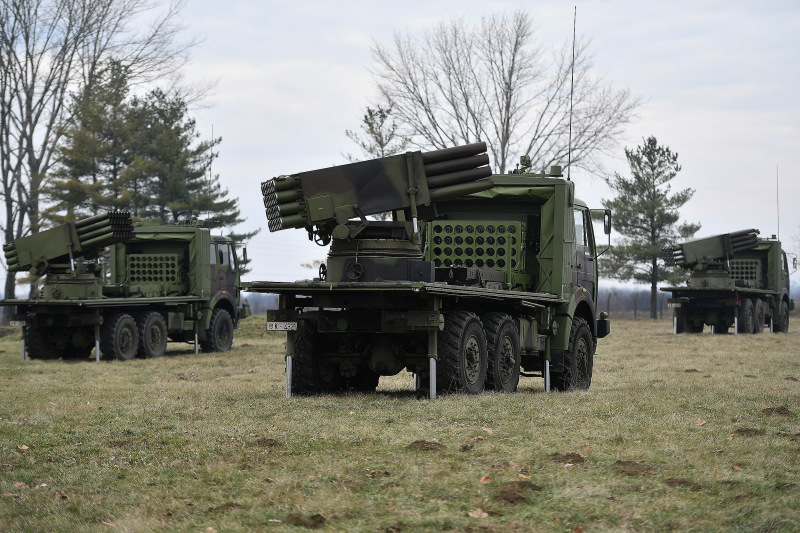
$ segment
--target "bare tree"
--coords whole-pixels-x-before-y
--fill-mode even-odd
[[[393,110],[391,106],[385,107],[379,105],[375,108],[367,106],[360,128],[361,132],[346,130],[345,135],[360,147],[362,152],[367,156],[373,158],[381,158],[397,154],[405,151],[409,144],[409,139],[398,132],[399,125],[392,118]],[[350,163],[359,161],[358,157],[348,153],[344,156]]]
[[[177,20],[183,1],[177,0],[164,7],[147,0],[0,0],[0,97],[2,104],[0,115],[0,186],[5,214],[0,223],[6,243],[40,229],[40,194],[53,163],[64,125],[69,121],[68,97],[78,86],[92,83],[96,73],[108,59],[117,59],[126,69],[134,83],[148,83],[157,79],[176,78],[179,69],[186,62],[188,50],[195,42],[177,42],[177,35],[181,28]],[[6,278],[5,294],[8,298],[14,294],[14,276]]]
[[[440,23],[417,41],[409,35],[396,34],[391,48],[374,41],[373,54],[378,66],[374,72],[380,94],[393,107],[395,116],[418,147],[439,148],[481,140],[486,142],[497,170],[504,174],[516,156],[529,154],[534,168],[545,169],[554,164],[566,165],[569,151],[570,100],[573,74],[572,42],[568,42],[555,51],[551,61],[547,59],[544,48],[535,42],[535,32],[529,14],[520,11],[513,14],[483,18],[479,24],[472,26],[459,19]],[[579,41],[575,44],[571,164],[598,174],[600,169],[597,156],[614,148],[625,124],[632,119],[640,101],[625,90],[615,89],[593,72],[593,61],[587,42]]]

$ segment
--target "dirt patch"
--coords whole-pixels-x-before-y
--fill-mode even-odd
[[[791,376],[789,376],[784,379],[787,381],[796,382],[800,381],[796,378]]]
[[[248,446],[263,447],[280,447],[281,443],[274,439],[266,437],[263,437],[249,443],[248,442]]]
[[[735,432],[736,434],[744,436],[756,436],[765,435],[766,431],[762,429],[752,428],[738,428]]]
[[[324,526],[328,519],[319,513],[308,516],[301,516],[295,513],[291,513],[284,518],[284,523],[291,525],[316,529]]]
[[[690,368],[689,369],[685,369],[684,372],[689,373],[699,373],[699,371],[698,369]]]
[[[427,451],[437,451],[442,449],[445,447],[441,443],[429,441],[421,440],[417,440],[408,445],[408,448],[413,449]]]
[[[572,452],[574,453],[560,454],[556,455],[551,458],[551,461],[560,463],[569,464],[581,464],[585,462],[585,460],[580,454]]]
[[[619,460],[613,465],[613,469],[620,473],[631,476],[643,475],[651,472],[656,469],[654,466],[646,463],[634,461],[621,461]]]
[[[773,415],[788,416],[793,416],[794,413],[789,410],[787,406],[776,407],[766,408],[761,411],[763,415],[769,416]]]
[[[471,450],[475,447],[474,446],[473,444],[462,444],[460,447],[460,451],[462,452],[466,452]]]
[[[738,502],[750,499],[758,497],[757,496],[757,495],[753,493],[744,493],[738,495],[733,498],[734,501]]]
[[[529,481],[518,481],[508,483],[500,487],[494,498],[495,501],[511,504],[524,503],[528,502],[528,495],[533,492],[538,492],[543,490],[541,486],[535,484]]]
[[[247,463],[243,463],[239,468],[240,471],[247,471],[254,470],[254,467]]]
[[[688,487],[695,491],[702,490],[703,486],[699,484],[695,483],[688,479],[684,478],[668,478],[665,480],[665,484],[670,487]]]

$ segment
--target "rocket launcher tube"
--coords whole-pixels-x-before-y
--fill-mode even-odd
[[[490,177],[492,173],[490,166],[483,167],[437,175],[429,178],[427,180],[429,190],[465,182],[474,181],[484,178]]]
[[[490,189],[494,186],[494,182],[489,178],[476,181],[458,184],[431,190],[430,195],[432,201],[443,200],[441,199],[457,196],[465,195]]]
[[[485,142],[480,142],[467,145],[453,147],[422,153],[422,160],[425,165],[436,163],[453,159],[458,159],[477,155],[487,151],[487,146]]]
[[[100,214],[93,216],[85,218],[75,222],[75,226],[80,229],[93,224],[97,222],[106,220],[110,217],[108,211]]]
[[[429,180],[433,176],[437,176],[441,174],[447,174],[489,165],[489,157],[487,153],[482,155],[474,156],[452,160],[449,160],[437,163],[427,164],[424,167],[425,173]]]
[[[114,236],[114,231],[109,225],[108,227],[102,228],[83,234],[80,233],[78,234],[80,242],[84,242],[102,235],[109,235]]]
[[[79,235],[90,233],[95,231],[99,229],[111,228],[112,226],[109,220],[103,220],[90,225],[85,226],[81,227],[76,227],[77,231]]]

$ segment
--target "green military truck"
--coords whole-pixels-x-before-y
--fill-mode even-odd
[[[509,175],[492,175],[484,142],[429,152],[414,152],[276,178],[261,184],[270,231],[304,227],[310,239],[330,249],[317,279],[301,282],[251,282],[245,290],[279,294],[279,309],[268,312],[267,330],[286,330],[286,396],[350,390],[375,391],[380,376],[396,375],[404,369],[414,374],[417,391],[432,398],[439,392],[516,391],[520,375],[544,377],[545,389],[587,389],[590,385],[597,339],[608,335],[611,325],[605,313],[597,314],[597,256],[592,211],[574,196],[574,183],[563,177],[558,166],[546,174],[528,174],[526,165]],[[391,221],[367,219],[369,215],[391,212]],[[605,232],[610,235],[610,212],[593,213],[605,219]]]
[[[242,315],[239,305],[240,282],[235,246],[229,238],[214,236],[198,221],[177,225],[157,225],[133,224],[129,213],[111,212],[55,227],[6,244],[4,250],[9,272],[28,271],[34,276],[43,277],[41,293],[35,298],[1,300],[0,305],[14,307],[11,324],[24,326],[22,357],[42,359],[88,357],[94,347],[97,356],[126,360],[136,357],[158,357],[164,355],[168,340],[194,343],[205,351],[227,351],[231,347],[234,329]]]
[[[665,263],[690,273],[686,286],[664,287],[660,290],[672,293],[667,305],[674,309],[674,333],[701,333],[707,324],[715,334],[726,334],[732,326],[734,333],[762,333],[766,325],[774,332],[787,332],[789,327],[789,311],[794,308],[794,301],[789,298],[789,260],[775,236],[770,239],[758,238],[759,230],[749,229],[665,246],[662,250]],[[797,257],[792,258],[792,268],[797,269]]]

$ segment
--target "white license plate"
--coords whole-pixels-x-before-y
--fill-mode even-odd
[[[13,320],[8,323],[12,326],[24,326],[26,325],[26,321],[15,321]]]
[[[668,308],[680,308],[681,306],[681,302],[668,302]]]
[[[267,322],[267,331],[282,331],[297,330],[297,322]]]

